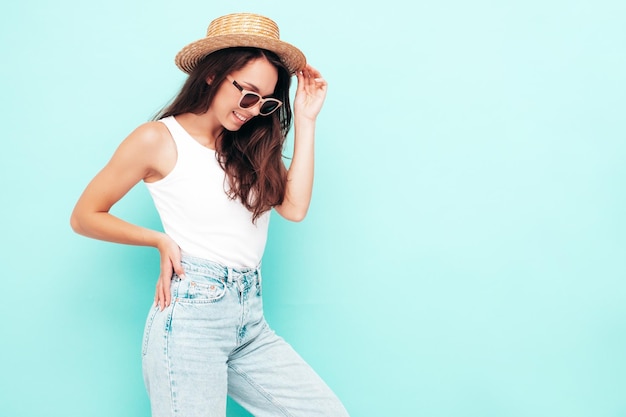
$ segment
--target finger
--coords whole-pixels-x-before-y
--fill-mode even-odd
[[[307,67],[300,72],[298,79],[298,87],[297,92],[301,92],[304,95],[309,95],[311,92],[314,85],[312,81],[311,75]]]
[[[315,72],[310,72],[310,78],[307,79],[308,83],[308,90],[314,93],[321,89],[325,89],[328,84],[327,82],[321,75],[318,71],[313,71]]]
[[[327,82],[324,78],[320,77],[316,78],[314,78],[314,81],[317,87],[323,88],[327,87],[328,83]]]
[[[316,69],[310,65],[309,66],[308,64],[306,69],[311,78],[313,78],[313,79],[322,77],[321,73]]]
[[[160,272],[159,281],[161,285],[161,293],[162,297],[161,301],[165,304],[165,307],[169,306],[169,294],[170,284],[172,276],[173,270],[172,263],[168,256],[161,259],[161,265]]]
[[[164,301],[165,307],[169,307],[169,306],[171,302],[171,293],[170,289],[171,277],[163,280],[163,285]]]
[[[180,279],[185,279],[185,271],[182,265],[181,260],[180,249],[178,252],[174,254],[171,261],[174,272]]]
[[[160,278],[157,283],[156,290],[157,304],[161,311],[163,311],[165,307],[164,302],[165,304],[165,296],[163,290],[162,280]]]
[[[296,92],[304,92],[304,87],[305,81],[304,70],[301,70],[296,73],[298,84],[297,82],[297,87]]]

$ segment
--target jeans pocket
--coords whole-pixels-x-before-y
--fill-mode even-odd
[[[145,356],[147,352],[148,346],[149,344],[150,334],[154,320],[156,316],[159,311],[159,306],[154,306],[150,311],[147,318],[145,326],[144,331],[142,346],[142,355]]]
[[[175,302],[186,303],[213,303],[223,298],[226,292],[226,285],[222,280],[214,278],[205,278],[201,280],[194,280],[192,279],[188,282],[186,294],[179,294]]]

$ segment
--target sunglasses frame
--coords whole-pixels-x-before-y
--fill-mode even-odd
[[[243,109],[248,109],[257,105],[259,105],[259,114],[263,116],[267,116],[273,113],[283,105],[283,102],[275,98],[267,97],[266,99],[256,92],[245,89],[235,80],[231,77],[227,76],[227,80],[231,82],[241,93],[241,97],[239,101],[238,106]],[[244,98],[247,94],[257,97],[258,100],[253,104],[247,107],[242,106],[242,102]],[[278,103],[274,109],[269,112],[264,113],[262,110],[263,104],[266,102]]]

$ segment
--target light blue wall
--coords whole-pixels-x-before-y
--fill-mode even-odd
[[[327,379],[354,416],[507,417],[626,417],[626,4],[623,0],[529,1],[345,2],[209,2],[33,0],[3,4],[0,19],[2,61],[0,72],[2,135],[0,152],[2,265],[0,415],[15,417],[148,417],[149,411],[141,377],[139,350],[142,328],[158,271],[157,251],[94,241],[72,234],[67,220],[82,189],[132,128],[146,120],[177,91],[184,77],[173,64],[173,56],[185,44],[202,36],[211,18],[234,11],[253,11],[269,15],[279,23],[283,38],[302,48],[331,84],[327,104],[319,118],[316,186],[310,214],[302,224],[290,224],[275,216],[264,263],[268,321]],[[137,186],[113,211],[122,217],[147,226],[160,227],[145,187]],[[233,405],[231,416],[248,415]]]

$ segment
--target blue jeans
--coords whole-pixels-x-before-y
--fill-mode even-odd
[[[161,312],[157,306],[151,309],[145,327],[142,351],[144,378],[150,400],[153,417],[222,417],[226,415],[226,400],[227,394],[255,416],[306,416],[343,417],[348,415],[342,404],[322,380],[285,341],[273,332],[264,319],[261,292],[261,275],[259,269],[234,269],[205,260],[183,255],[184,279],[174,276],[171,287],[172,304]]]

